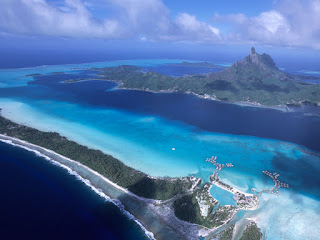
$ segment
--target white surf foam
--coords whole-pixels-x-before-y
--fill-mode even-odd
[[[124,215],[125,215],[130,219],[136,222],[139,226],[144,232],[148,238],[152,240],[156,240],[153,233],[147,230],[141,222],[130,213],[126,211],[124,207],[120,201],[116,199],[112,199],[101,190],[101,189],[97,188],[91,184],[90,180],[84,178],[75,171],[73,170],[69,167],[56,161],[42,153],[34,149],[29,148],[22,145],[16,144],[9,140],[0,139],[0,141],[11,145],[17,147],[21,148],[34,153],[38,156],[43,158],[45,159],[54,165],[62,168],[66,170],[69,174],[74,176],[95,192],[97,194],[101,197],[105,199],[107,201],[112,203],[118,207]]]

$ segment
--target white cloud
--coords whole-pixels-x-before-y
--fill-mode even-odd
[[[178,25],[184,30],[189,31],[187,30],[195,31],[200,28],[202,27],[202,23],[197,20],[195,16],[190,15],[186,13],[182,13],[177,16],[176,21],[177,25]]]
[[[260,27],[271,34],[275,34],[280,31],[284,31],[287,32],[290,30],[285,18],[279,12],[275,11],[271,11],[267,12],[264,12],[262,13],[257,17],[252,20],[257,24],[257,27]]]
[[[273,11],[263,12],[258,17],[248,18],[248,20],[241,24],[245,24],[241,29],[245,36],[251,40],[270,44],[277,43],[282,43],[286,41],[289,33],[290,35],[290,25],[282,14],[276,11],[272,10]]]
[[[292,37],[291,38],[292,44],[306,45],[313,46],[320,49],[320,0],[295,0],[287,1],[289,0],[284,0],[276,6],[278,10],[282,13],[290,24]]]
[[[164,32],[168,32],[171,26],[171,21],[170,12],[168,8],[163,4],[161,0],[147,0],[149,1],[141,0],[104,0],[106,3],[110,4],[114,7],[117,12],[117,16],[120,21],[126,26],[126,31],[131,33],[132,36],[139,35],[148,35],[150,38],[155,37],[160,33]]]
[[[171,22],[169,30],[164,32],[160,32],[156,37],[162,40],[180,41],[184,41],[189,40],[187,41],[208,42],[220,42],[221,38],[219,29],[212,26],[204,22],[200,21],[194,16],[187,13],[181,13]]]
[[[173,17],[167,6],[160,0],[28,0],[0,0],[0,32],[7,34],[40,35],[65,37],[84,38],[123,39],[139,39],[143,41],[189,41],[213,43],[252,43],[289,46],[307,46],[320,49],[320,0],[280,0],[275,1],[273,10],[263,12],[253,17],[249,17],[241,13],[225,15],[215,15],[211,23],[201,21],[195,16],[185,12],[179,13]],[[94,18],[98,10],[100,19]]]
[[[57,2],[50,2],[47,0],[1,0],[0,17],[0,31],[10,33],[14,33],[30,35],[42,35],[83,38],[103,38],[107,39],[118,38],[139,38],[139,36],[144,36],[143,40],[151,40],[190,41],[194,40],[201,41],[215,41],[221,37],[218,29],[196,19],[197,18],[186,13],[179,14],[174,20],[170,15],[170,10],[165,6],[161,0],[92,0],[91,2],[80,0],[61,0]],[[112,10],[106,18],[102,20],[95,19],[90,10],[103,5]]]
[[[216,14],[212,20],[219,25],[219,23],[228,24],[229,28],[227,35],[228,42],[238,42],[242,43],[249,42],[254,42],[262,44],[267,44],[287,46],[306,46],[320,49],[320,0],[282,0],[276,2],[273,10],[262,13],[255,17],[248,17],[242,14],[232,14],[223,16]]]
[[[5,32],[32,35],[44,35],[70,37],[88,37],[115,38],[120,37],[124,34],[118,22],[112,19],[108,19],[101,21],[94,19],[90,12],[87,9],[80,0],[65,0],[63,8],[55,6],[44,0],[2,0],[0,11],[0,29]]]
[[[202,37],[205,37],[209,39],[207,40],[214,40],[218,38],[220,38],[220,30],[206,23],[200,21],[194,16],[190,15],[187,13],[182,13],[177,16],[175,22],[179,28],[183,31],[188,34],[195,34],[200,33]]]

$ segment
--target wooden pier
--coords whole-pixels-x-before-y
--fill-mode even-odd
[[[206,161],[212,163],[216,168],[216,173],[217,173],[223,169],[224,168],[228,168],[233,167],[233,164],[231,163],[221,164],[216,161],[217,159],[217,157],[213,156],[211,158],[207,158]]]
[[[272,173],[265,170],[266,171],[262,171],[263,173],[271,178],[274,183],[274,186],[270,189],[264,189],[257,194],[261,195],[264,192],[274,194],[279,196],[281,193],[279,191],[281,187],[288,188],[289,188],[289,184],[282,182],[279,179],[278,181],[278,177],[281,175],[277,173],[276,172]],[[255,191],[254,189],[253,191]]]

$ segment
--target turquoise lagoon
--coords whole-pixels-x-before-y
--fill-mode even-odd
[[[282,196],[268,195],[262,195],[259,209],[255,211],[246,211],[237,225],[239,226],[245,222],[247,218],[256,220],[264,232],[267,239],[316,239],[320,234],[320,229],[316,228],[315,223],[320,222],[320,197],[319,188],[320,158],[318,153],[301,146],[283,141],[253,137],[209,132],[201,130],[194,126],[156,116],[125,111],[120,109],[101,107],[55,100],[34,99],[19,97],[0,98],[0,106],[4,116],[16,122],[46,131],[55,131],[81,144],[101,150],[116,157],[129,166],[133,167],[153,176],[179,176],[196,175],[207,181],[215,167],[205,161],[206,157],[217,156],[220,163],[233,163],[235,167],[221,171],[220,177],[223,181],[243,191],[250,192],[251,188],[259,190],[271,187],[274,183],[261,173],[264,170],[280,172],[280,180],[290,184],[290,189],[281,189]],[[31,73],[42,72],[38,69],[44,69],[42,73],[52,72],[53,69],[39,68],[0,71],[1,79],[6,78],[7,82],[2,87],[26,86],[27,92],[27,82],[31,80],[23,78],[27,71]],[[234,204],[230,193],[212,187],[211,194],[223,204]],[[71,68],[89,67],[81,65],[70,65],[61,67],[48,67],[60,71],[67,71]],[[11,76],[16,80],[11,82]]]
[[[220,175],[223,181],[240,189],[247,192],[253,187],[259,190],[272,186],[272,181],[264,177],[262,170],[277,171],[272,165],[273,159],[279,155],[283,157],[283,161],[291,161],[292,166],[300,159],[309,159],[310,163],[315,164],[319,162],[319,158],[304,148],[290,143],[245,136],[238,136],[223,134],[216,134],[205,132],[195,132],[193,127],[176,122],[172,122],[153,116],[143,116],[115,110],[85,108],[78,105],[62,102],[34,101],[20,101],[12,99],[2,99],[0,102],[4,116],[16,122],[47,131],[55,131],[73,140],[90,147],[99,149],[118,158],[126,164],[154,176],[184,176],[192,174],[207,179],[213,170],[213,166],[205,162],[205,158],[213,155],[218,156],[219,162],[224,163],[231,162],[235,165],[233,169],[223,170]],[[280,179],[292,185],[292,189],[280,191],[284,194],[279,197],[272,195],[262,195],[259,211],[246,212],[243,218],[247,217],[256,219],[260,226],[264,228],[270,239],[277,239],[280,233],[286,236],[290,233],[293,239],[312,239],[320,232],[310,223],[320,221],[319,211],[320,207],[319,199],[308,196],[308,192],[301,194],[295,191],[295,186],[284,178]],[[219,194],[219,189],[216,193],[213,188],[212,194],[223,204],[232,204],[231,194],[227,193]],[[271,219],[277,219],[274,223]],[[172,150],[173,146],[176,150]]]
[[[58,72],[66,72],[64,73],[75,72],[74,69],[85,69],[94,68],[109,67],[113,67],[121,65],[133,65],[147,67],[157,66],[162,64],[175,63],[180,63],[184,60],[162,59],[137,59],[135,60],[123,60],[100,62],[88,63],[78,64],[56,65],[47,65],[35,67],[26,68],[10,69],[0,69],[0,88],[15,87],[22,86],[26,86],[28,82],[33,80],[32,76],[25,76],[28,75],[37,73],[40,74],[48,74]],[[188,60],[188,62],[198,62],[196,61],[192,61]]]

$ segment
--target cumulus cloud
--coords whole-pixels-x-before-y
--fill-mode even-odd
[[[262,12],[256,16],[250,18],[242,13],[223,15],[216,14],[210,22],[200,21],[196,16],[183,12],[173,16],[168,7],[160,0],[39,0],[1,0],[0,13],[0,32],[2,36],[6,34],[41,35],[80,38],[127,39],[139,39],[143,41],[190,41],[212,43],[249,43],[291,46],[307,46],[320,49],[320,0],[276,0],[272,10]],[[95,15],[98,8],[99,14]],[[104,14],[103,9],[108,9]],[[213,13],[218,9],[212,9]]]
[[[154,40],[175,41],[185,41],[208,42],[216,42],[221,41],[221,38],[219,29],[212,26],[204,22],[200,21],[194,16],[187,13],[180,13],[173,19],[167,19],[168,23],[166,29],[162,29],[165,31],[160,31],[154,32],[148,37]]]
[[[314,46],[320,49],[320,0],[295,0],[287,1],[289,0],[284,0],[277,5],[277,9],[283,14],[289,23],[291,27],[290,33],[293,35],[292,39],[299,44],[305,44],[310,46]]]
[[[212,20],[217,24],[228,24],[229,28],[227,35],[228,42],[254,42],[262,44],[267,44],[289,46],[308,46],[320,49],[320,0],[281,0],[276,3],[273,10],[264,12],[255,17],[248,17],[243,14],[220,15],[216,14]]]
[[[118,11],[118,18],[127,26],[129,26],[127,30],[142,34],[147,33],[151,35],[155,34],[159,32],[166,32],[170,27],[171,22],[170,13],[169,9],[165,6],[161,0],[147,0],[149,1],[141,0],[105,0],[105,2],[109,4],[114,6]]]
[[[103,0],[87,2],[82,0],[62,0],[53,4],[47,0],[2,0],[2,4],[0,10],[0,29],[2,32],[32,35],[47,35],[52,36],[98,38],[112,39],[115,38],[132,38],[139,37],[144,40],[150,40],[189,41],[193,40],[204,41],[214,41],[220,38],[220,33],[218,29],[196,19],[197,18],[186,13],[181,13],[174,20],[170,15],[170,10],[165,6],[161,0]],[[113,11],[104,19],[96,19],[90,9],[96,4],[103,4],[108,6]]]
[[[280,42],[285,40],[286,36],[290,31],[290,26],[284,16],[280,12],[272,10],[273,11],[263,12],[258,16],[249,18],[242,14],[233,14],[225,16],[221,16],[217,15],[213,18],[217,21],[231,23],[231,27],[232,29],[229,34],[229,40],[232,41],[236,40],[241,42],[248,40],[266,43],[271,43]]]
[[[0,11],[0,29],[5,32],[12,33],[36,35],[62,36],[65,37],[99,37],[103,38],[114,37],[121,37],[124,33],[119,24],[116,20],[106,19],[102,21],[94,18],[80,0],[65,0],[63,7],[57,7],[44,0],[2,0]]]
[[[211,41],[216,42],[216,41],[221,39],[220,30],[206,23],[197,20],[196,16],[191,15],[187,13],[180,13],[176,18],[174,22],[174,24],[177,30],[177,38],[183,36],[189,39],[192,39],[198,41],[206,41],[210,42]]]

